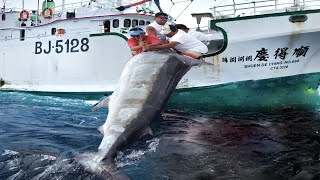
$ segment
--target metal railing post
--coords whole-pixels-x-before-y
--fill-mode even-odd
[[[233,1],[233,7],[234,11],[233,16],[236,17],[236,5],[234,0]]]
[[[251,2],[254,4],[254,15],[256,15],[256,6],[255,1]]]

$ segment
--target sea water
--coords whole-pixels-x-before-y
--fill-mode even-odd
[[[281,109],[270,112],[245,112],[215,111],[208,113],[202,112],[180,111],[172,109],[166,109],[155,123],[153,136],[145,136],[120,151],[116,159],[116,164],[119,170],[131,178],[136,180],[163,179],[289,179],[302,177],[312,179],[320,179],[320,110],[302,111],[291,109]],[[13,92],[0,92],[0,179],[101,179],[101,177],[86,171],[73,158],[84,153],[96,152],[103,137],[97,129],[105,121],[107,114],[107,109],[102,109],[96,112],[91,112],[91,107],[97,101],[87,101],[82,99],[41,95]]]

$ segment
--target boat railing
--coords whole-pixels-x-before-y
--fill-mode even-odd
[[[35,36],[28,36],[23,38],[24,40],[31,39],[40,39],[45,37],[49,37],[60,36],[62,35],[58,35],[54,34],[54,35],[44,32],[43,34],[39,34]],[[72,32],[73,29],[68,30],[68,34],[71,35],[76,35],[89,34],[93,32],[89,29],[91,28],[83,28],[80,32],[78,29],[74,29],[78,31]],[[0,41],[8,41],[21,40],[21,38],[16,36],[11,35],[7,35],[7,36],[0,38]]]
[[[75,9],[89,5],[91,1],[80,1],[82,2],[67,3],[63,5],[57,6],[55,7],[56,11],[61,12],[62,10],[66,11],[71,10],[73,11]]]
[[[64,4],[65,5],[56,6],[55,8],[57,12],[68,11],[73,11],[76,9],[78,9],[84,7],[89,7],[89,6],[94,8],[101,9],[109,10],[110,11],[115,10],[115,8],[121,5],[126,5],[132,3],[130,0],[124,1],[120,4],[115,1],[97,1],[95,2],[91,0],[81,0],[80,2],[76,2]],[[118,13],[118,10],[117,11]]]
[[[132,1],[130,0],[125,0],[120,4],[116,1],[106,1],[100,0],[102,1],[95,0],[97,1],[89,0],[83,0],[76,2],[66,3],[62,5],[55,6],[55,10],[54,14],[59,17],[62,13],[69,12],[73,12],[81,9],[82,8],[90,7],[93,11],[97,11],[101,9],[107,10],[113,12],[120,12],[115,8],[121,5],[126,5],[132,3]],[[22,7],[4,7],[6,8],[1,8],[0,12],[10,12],[15,11],[20,12],[23,10]],[[41,6],[39,10],[33,9],[26,9],[31,12],[35,12],[36,14],[41,15],[41,10],[42,12]],[[154,6],[152,3],[149,3],[149,8]]]
[[[294,2],[290,2],[283,0],[263,0],[261,1],[255,1],[243,3],[237,3],[225,5],[217,6],[210,8],[213,12],[214,18],[218,19],[231,18],[236,17],[249,16],[263,14],[268,14],[281,12],[296,11],[312,9],[320,9],[320,1],[318,0],[298,0]]]
[[[103,3],[95,2],[88,0],[82,0],[79,2],[66,3],[63,5],[55,6],[55,14],[61,14],[62,12],[73,11],[74,11],[80,8],[87,7],[91,7],[99,9],[106,9],[111,10],[109,9],[113,9],[118,6],[117,5],[115,2],[111,2]],[[23,10],[22,7],[13,7],[7,8],[1,8],[1,12],[6,12],[17,11],[19,12]],[[39,16],[42,9],[40,7],[39,12]],[[33,9],[29,11],[36,11],[38,10]],[[27,10],[29,10],[28,8]]]

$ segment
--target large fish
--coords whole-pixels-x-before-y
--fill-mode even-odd
[[[165,51],[160,51],[156,52],[146,52],[135,56],[128,61],[121,75],[120,79],[116,88],[112,95],[103,100],[96,105],[94,109],[100,108],[104,106],[108,106],[109,110],[106,121],[99,129],[104,135],[104,136],[96,154],[90,160],[87,164],[92,171],[99,171],[99,163],[106,164],[106,162],[113,162],[118,150],[120,150],[134,140],[147,133],[152,133],[149,125],[154,118],[159,115],[167,102],[169,97],[176,87],[181,78],[189,71],[192,66],[201,65],[213,65],[200,60],[194,59],[171,52]]]

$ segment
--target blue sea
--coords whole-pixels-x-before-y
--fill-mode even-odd
[[[155,119],[154,134],[143,137],[120,151],[116,159],[116,164],[120,172],[135,180],[200,179],[300,179],[320,179],[320,110],[302,111],[291,109],[281,109],[269,112],[263,111],[246,112],[234,111],[192,112],[170,109],[166,109],[159,118]],[[85,153],[96,152],[103,137],[97,129],[104,122],[107,116],[107,109],[102,109],[96,112],[90,110],[97,101],[71,97],[60,97],[17,92],[0,92],[0,180],[31,179],[103,179],[99,176],[84,170],[74,157]]]

